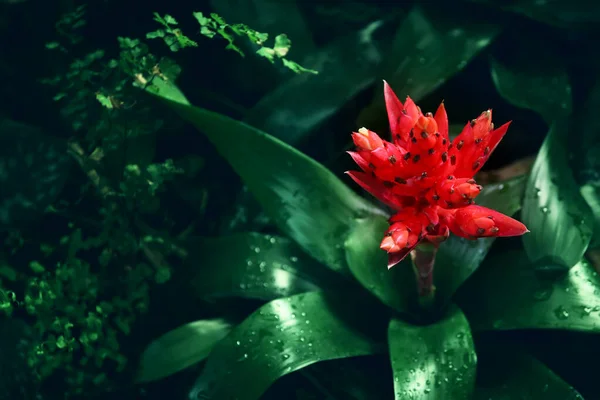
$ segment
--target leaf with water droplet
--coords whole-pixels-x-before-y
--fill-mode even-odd
[[[441,304],[446,304],[463,282],[467,280],[483,261],[495,239],[496,238],[485,238],[474,240],[469,240],[452,235],[439,248],[436,257],[434,275],[434,283],[437,289],[436,296]],[[476,201],[480,205],[493,209],[510,216],[519,211],[527,177],[522,175],[506,181],[486,185]]]
[[[286,238],[256,233],[243,233],[215,238],[201,238],[188,241],[190,252],[187,262],[194,275],[190,282],[194,293],[200,297],[238,297],[271,300],[276,298],[319,289],[310,279],[311,271],[318,271],[323,269],[320,264],[307,255],[294,243]],[[296,257],[297,261],[292,264],[290,257]]]
[[[590,332],[600,332],[600,312],[594,311],[595,307],[600,311],[600,278],[592,266],[584,259],[568,270],[564,269],[545,268],[531,264],[524,251],[510,251],[490,258],[457,293],[456,301],[462,306],[474,330],[557,329]]]
[[[410,259],[406,258],[402,263],[389,270],[387,268],[387,253],[381,250],[379,246],[384,233],[389,225],[385,217],[373,216],[373,217],[356,220],[352,230],[344,244],[347,262],[354,277],[368,290],[386,305],[402,312],[410,312],[414,305],[410,302],[416,298],[416,280],[410,263]]]
[[[6,119],[0,118],[0,193],[0,230],[10,229],[29,222],[44,212],[47,206],[51,205],[59,195],[66,181],[72,161],[67,152],[66,143],[62,140],[51,136],[36,127]]]
[[[547,39],[541,36],[532,36],[529,31],[527,41],[519,40],[525,34],[512,30],[512,40],[506,40],[507,45],[500,49],[491,60],[491,72],[494,83],[499,93],[509,102],[519,107],[530,109],[540,114],[549,125],[558,118],[563,118],[571,114],[572,106],[571,83],[562,56],[554,47],[545,45]]]
[[[446,315],[440,320],[432,324],[423,326],[416,326],[397,319],[391,321],[388,330],[388,338],[391,362],[394,375],[394,386],[397,400],[414,399],[460,399],[469,398],[474,388],[477,366],[477,357],[468,321],[458,307],[452,305]]]
[[[473,400],[511,400],[523,398],[531,399],[558,400],[583,400],[582,396],[572,387],[541,362],[519,348],[499,342],[497,338],[484,339],[478,342],[478,361],[480,366]]]
[[[143,353],[139,362],[138,373],[136,379],[138,383],[158,380],[173,374],[191,366],[205,359],[214,345],[228,334],[231,329],[231,325],[220,319],[201,320],[186,324],[168,332],[150,343]]]
[[[375,354],[386,351],[383,345],[386,321],[373,313],[368,307],[359,307],[366,300],[361,296],[337,296],[330,298],[319,292],[311,292],[273,301],[265,305],[251,315],[213,348],[201,375],[192,388],[189,394],[190,399],[208,398],[215,399],[257,400],[273,382],[283,376],[317,362],[321,361]],[[259,332],[254,343],[248,345],[246,340],[252,330]],[[274,314],[279,316],[277,322],[264,316]],[[281,346],[274,346],[269,340],[281,340]],[[241,363],[237,360],[244,354],[249,354]],[[306,312],[306,317],[298,318],[298,312]],[[297,316],[292,319],[292,310],[295,306]],[[310,326],[304,324],[307,319],[311,321]],[[241,346],[235,344],[239,339]]]
[[[566,120],[559,120],[553,124],[538,154],[527,182],[522,211],[522,221],[530,231],[522,237],[525,248],[531,260],[535,262],[545,258],[552,258],[567,268],[573,266],[581,259],[591,240],[594,219],[591,210],[581,195],[568,162],[565,150],[568,146],[568,128]]]
[[[488,46],[500,31],[500,27],[489,20],[482,24],[469,22],[477,20],[486,19],[485,14],[480,14],[476,8],[462,3],[460,11],[455,6],[439,4],[434,7],[415,6],[403,21],[395,35],[391,53],[386,57],[387,61],[382,68],[382,75],[401,99],[408,95],[417,102],[439,87],[468,64],[477,54]],[[378,127],[369,122],[372,113],[380,114],[384,106],[382,85],[378,85],[372,104],[360,115],[358,125],[368,126],[377,131]],[[467,20],[462,16],[467,12],[473,19]],[[382,126],[382,133],[388,127]]]
[[[164,102],[206,135],[222,155],[239,175],[280,230],[292,238],[312,256],[334,270],[347,273],[344,251],[339,245],[348,231],[354,218],[359,214],[368,214],[376,211],[373,205],[360,197],[330,171],[313,159],[275,138],[246,124],[217,113],[168,99],[163,97]]]

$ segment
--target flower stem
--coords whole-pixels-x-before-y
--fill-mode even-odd
[[[416,276],[419,295],[419,303],[426,308],[430,308],[433,304],[435,289],[433,282],[433,268],[437,251],[437,247],[428,243],[420,243],[411,253],[411,257]]]

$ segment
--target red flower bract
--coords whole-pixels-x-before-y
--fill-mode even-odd
[[[356,183],[396,211],[390,220],[390,227],[386,232],[380,247],[389,253],[389,268],[401,261],[420,241],[425,240],[436,245],[446,239],[450,233],[469,239],[494,236],[517,236],[528,232],[527,228],[520,222],[498,212],[474,204],[475,199],[482,189],[472,178],[480,170],[507,131],[510,122],[494,129],[491,110],[484,111],[479,117],[466,124],[462,132],[451,142],[448,135],[448,120],[444,104],[440,105],[435,114],[429,113],[423,114],[418,106],[408,97],[403,104],[384,80],[384,94],[393,142],[384,141],[375,133],[363,127],[351,135],[358,150],[349,153],[362,170],[347,172]]]

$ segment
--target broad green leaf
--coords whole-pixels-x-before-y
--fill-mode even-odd
[[[480,350],[478,345],[478,355],[479,371],[473,400],[512,400],[517,399],[544,400],[583,400],[582,396],[572,387],[541,362],[521,350],[502,345],[498,346],[497,339],[488,341]]]
[[[195,270],[195,274],[191,282],[194,294],[204,298],[213,297],[241,297],[270,300],[308,291],[319,290],[313,283],[301,277],[315,267],[316,262],[304,254],[299,247],[289,240],[284,238],[256,233],[244,233],[214,238],[204,238],[194,242],[192,252],[188,261]]]
[[[386,252],[382,251],[379,247],[385,231],[389,225],[386,219],[381,216],[373,216],[373,217],[356,220],[352,230],[344,244],[346,252],[346,259],[351,272],[360,283],[386,305],[402,312],[407,312],[416,304],[411,304],[411,300],[417,299],[416,280],[409,257],[400,264],[388,271],[387,264],[388,257]]]
[[[457,301],[466,313],[474,330],[555,329],[594,332],[600,332],[600,278],[592,266],[587,261],[582,260],[569,270],[558,268],[550,263],[534,267],[523,251],[512,251],[493,257],[469,279],[458,293]]]
[[[575,111],[575,119],[578,121],[585,121],[586,128],[572,139],[578,143],[576,163],[578,162],[578,172],[577,177],[579,182],[592,184],[596,186],[600,185],[600,122],[596,117],[596,113],[600,106],[600,71],[598,71],[595,85],[591,88],[583,107]]]
[[[390,356],[394,377],[395,399],[399,400],[412,399],[465,399],[470,398],[475,382],[477,363],[477,358],[468,322],[463,314],[457,307],[453,307],[443,319],[431,325],[421,326],[414,326],[397,319],[391,321],[388,330],[388,337]]]
[[[46,208],[54,202],[59,195],[68,177],[72,161],[67,152],[66,142],[53,137],[37,128],[32,126],[0,117],[0,231],[11,228],[29,222],[34,218],[44,212]]]
[[[471,1],[492,5],[503,10],[509,11],[553,26],[564,28],[579,28],[592,27],[600,21],[600,3],[592,2],[585,0],[574,0],[570,1],[556,0],[517,0],[508,2],[504,0],[473,0]]]
[[[571,86],[565,65],[561,54],[552,47],[546,45],[546,41],[541,37],[533,37],[529,36],[527,40],[518,40],[519,32],[516,32],[512,43],[518,43],[518,45],[506,46],[501,49],[496,56],[491,59],[491,74],[495,85],[499,93],[509,102],[519,107],[530,109],[540,114],[549,125],[558,118],[563,118],[571,114],[572,108],[572,101]]]
[[[446,304],[463,282],[465,282],[479,266],[487,254],[495,238],[485,238],[474,240],[469,240],[452,235],[449,239],[440,245],[436,257],[434,273],[434,283],[436,287],[436,295],[440,304]],[[520,208],[527,176],[520,176],[507,181],[486,185],[476,200],[477,204],[496,210],[507,215],[514,215]]]
[[[359,309],[352,299],[328,299],[320,292],[311,292],[273,301],[265,305],[251,315],[213,348],[202,374],[190,392],[190,398],[254,400],[259,398],[274,381],[283,376],[320,361],[351,357],[370,355],[383,351],[382,346],[373,338],[383,336],[384,325],[373,316],[372,310]],[[366,332],[375,332],[374,336]]]
[[[591,184],[587,184],[582,186],[580,190],[582,196],[585,200],[589,206],[593,214],[593,235],[590,244],[590,248],[597,248],[600,244],[600,186]]]
[[[151,84],[144,89],[149,92],[155,94],[163,98],[182,104],[189,105],[189,102],[183,93],[173,82],[165,80],[157,76],[153,79]]]
[[[340,359],[333,361],[315,364],[303,370],[316,378],[324,386],[333,399],[353,399],[357,400],[378,399],[389,399],[393,396],[392,374],[389,364],[389,358],[387,354],[365,357]]]
[[[361,30],[336,39],[323,49],[311,55],[304,64],[319,71],[318,76],[299,75],[282,84],[263,98],[248,114],[245,121],[266,131],[291,144],[298,143],[336,113],[350,100],[373,83],[374,79],[373,71],[380,63],[382,55],[380,49],[382,39],[374,36],[384,27],[383,21],[377,20]],[[356,61],[359,56],[360,62]]]
[[[537,156],[527,183],[522,210],[522,220],[531,232],[522,237],[526,252],[532,261],[547,260],[568,267],[575,265],[581,259],[591,240],[593,225],[593,215],[589,207],[581,195],[568,162],[566,149],[568,141],[568,130],[566,121],[561,120],[553,124]]]
[[[403,21],[394,38],[391,53],[387,58],[387,64],[383,67],[384,77],[402,100],[407,95],[416,101],[421,100],[466,66],[476,55],[490,44],[500,31],[500,27],[493,23],[475,23],[473,18],[464,18],[466,5],[461,5],[460,11],[454,5],[446,6],[437,3],[435,7],[427,7],[415,6]],[[372,109],[383,109],[384,99],[381,87],[377,87]],[[476,11],[468,9],[470,14]]]
[[[152,342],[144,351],[140,360],[138,374],[136,378],[137,383],[147,382],[164,378],[202,361],[207,357],[214,345],[224,338],[231,331],[231,326],[223,320],[215,319],[213,320],[201,320],[186,324],[170,331]]]
[[[336,271],[345,271],[347,268],[341,239],[346,235],[354,219],[359,216],[367,214],[373,208],[366,200],[362,199],[332,173],[319,163],[279,140],[246,124],[207,110],[181,104],[165,99],[166,103],[208,137],[221,154],[241,177],[267,213],[281,230],[292,238],[312,256]]]
[[[576,114],[576,118],[581,118],[586,121],[586,129],[583,131],[579,141],[577,163],[577,171],[576,175],[578,182],[582,183],[581,193],[593,212],[594,218],[594,236],[590,245],[592,247],[596,247],[600,246],[600,138],[600,123],[595,116],[597,111],[600,107],[600,74],[596,79],[596,83],[591,89],[585,105],[580,114]]]

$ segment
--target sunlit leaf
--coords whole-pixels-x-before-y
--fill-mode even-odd
[[[525,398],[535,400],[583,400],[582,396],[572,387],[541,362],[517,348],[513,348],[503,345],[499,346],[497,340],[487,340],[484,345],[478,347],[478,362],[480,366],[473,400],[509,400]]]
[[[375,36],[384,25],[383,21],[375,21],[361,30],[336,39],[323,49],[312,54],[303,64],[320,72],[317,76],[302,75],[296,76],[265,96],[249,113],[245,121],[275,135],[288,143],[295,144],[299,142],[337,112],[351,99],[374,82],[373,70],[380,64],[382,54],[379,49],[381,39]]]
[[[544,329],[560,329],[593,332],[600,332],[600,278],[592,266],[587,261],[582,260],[569,270],[555,268],[552,264],[533,266],[523,251],[512,251],[493,257],[469,279],[458,293],[457,300],[465,312],[474,330],[506,330],[539,328]]]
[[[540,114],[549,125],[556,119],[566,117],[571,113],[572,105],[571,86],[564,61],[562,55],[552,47],[546,45],[546,41],[541,37],[529,37],[524,41],[518,41],[519,32],[515,32],[513,42],[518,44],[501,48],[496,57],[491,59],[491,72],[494,83],[499,93],[509,102],[519,107],[530,109]]]
[[[523,235],[523,242],[528,255],[532,261],[549,260],[567,267],[573,266],[581,259],[591,240],[593,225],[593,215],[589,207],[580,194],[580,190],[574,179],[567,157],[568,130],[565,121],[557,121],[552,126],[538,154],[527,183],[522,212],[522,220],[531,232]]]
[[[434,283],[436,287],[436,295],[441,304],[446,303],[460,286],[479,266],[487,254],[495,238],[485,238],[474,240],[469,240],[452,235],[451,237],[440,246],[436,257],[434,275]],[[527,176],[520,176],[507,181],[486,185],[476,200],[477,204],[496,210],[507,215],[514,215],[520,208]]]
[[[468,321],[458,308],[453,307],[447,316],[431,325],[421,326],[414,326],[397,319],[391,321],[388,330],[388,336],[390,355],[394,378],[395,400],[412,399],[469,399],[474,387],[477,365],[477,358]]]
[[[464,4],[458,9],[452,5],[436,4],[436,7],[427,7],[415,6],[403,21],[394,38],[391,53],[386,56],[386,63],[383,67],[383,76],[402,100],[407,95],[416,101],[421,100],[465,67],[476,55],[490,44],[500,31],[500,27],[492,22],[475,23],[476,17],[464,18],[465,13],[477,15],[479,19],[485,19],[473,10],[465,11]],[[368,121],[371,110],[384,110],[382,84],[376,90],[373,102],[359,119],[359,125],[372,126]]]
[[[191,282],[194,294],[203,297],[244,297],[268,300],[319,289],[311,282],[303,278],[306,273],[315,268],[317,263],[311,258],[305,255],[296,244],[285,238],[255,233],[244,233],[214,238],[205,238],[194,241],[192,252],[188,262],[195,272],[194,277]]]
[[[406,312],[412,307],[411,300],[415,299],[417,295],[416,289],[417,285],[414,273],[409,258],[405,259],[402,263],[389,270],[387,266],[388,258],[387,253],[381,250],[379,246],[385,232],[389,225],[386,219],[381,216],[373,216],[373,217],[357,220],[344,244],[348,265],[355,278],[367,289],[386,305],[402,312]]]
[[[275,138],[248,125],[225,116],[203,109],[178,103],[164,99],[167,104],[207,136],[221,154],[241,177],[267,213],[281,230],[292,238],[312,256],[336,271],[343,271],[347,269],[341,238],[347,234],[353,220],[357,217],[367,214],[374,209],[368,202],[357,195],[331,172],[311,158]]]
[[[71,159],[67,152],[66,143],[35,127],[6,119],[0,118],[0,185],[1,189],[0,200],[0,231],[29,221],[42,213],[59,195],[68,176],[71,163]]]
[[[383,336],[385,326],[375,318],[370,310],[357,309],[352,300],[329,299],[319,292],[311,292],[273,301],[260,308],[239,325],[224,339],[213,348],[203,372],[191,390],[190,398],[257,400],[273,382],[283,376],[320,361],[375,354],[384,350],[367,331],[376,332],[376,337]]]
[[[178,372],[203,360],[207,357],[213,346],[227,335],[231,331],[231,326],[223,320],[201,320],[186,324],[172,330],[150,343],[141,356],[136,383],[147,382],[163,378]]]

